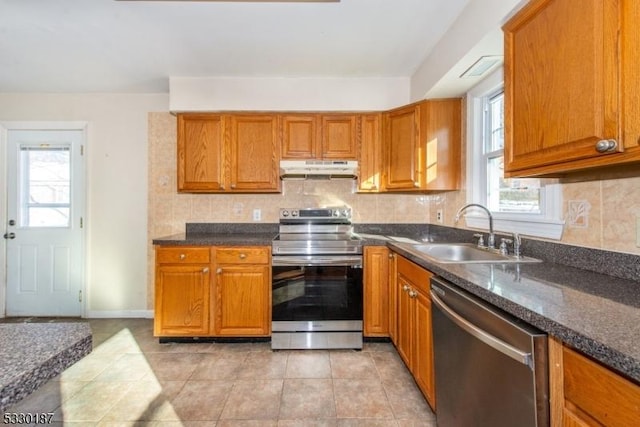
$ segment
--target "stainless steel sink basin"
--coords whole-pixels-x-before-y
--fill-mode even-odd
[[[418,255],[439,263],[518,263],[541,262],[537,259],[528,257],[515,257],[511,255],[503,255],[497,252],[486,249],[480,248],[473,244],[461,243],[428,243],[426,244],[397,244],[401,247]]]

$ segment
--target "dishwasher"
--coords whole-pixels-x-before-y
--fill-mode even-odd
[[[436,400],[437,427],[541,427],[550,425],[549,408],[547,335],[542,332],[445,281],[434,277],[431,282],[432,315]]]

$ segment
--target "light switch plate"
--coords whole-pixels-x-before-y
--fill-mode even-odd
[[[436,214],[436,221],[441,224],[443,223],[443,210],[441,209],[437,209]]]
[[[253,221],[261,221],[261,209],[254,209],[253,212]]]

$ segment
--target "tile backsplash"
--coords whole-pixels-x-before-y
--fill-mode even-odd
[[[149,239],[184,232],[186,222],[253,222],[253,209],[260,209],[262,223],[277,223],[279,207],[329,205],[348,205],[353,207],[355,223],[436,223],[436,215],[439,210],[443,213],[443,226],[453,226],[453,217],[457,209],[466,202],[465,190],[434,194],[357,194],[354,180],[310,181],[284,181],[282,194],[178,194],[176,190],[176,118],[168,112],[148,114],[149,140],[149,190],[148,225]],[[636,219],[640,214],[640,177],[562,184],[564,218],[566,222],[561,243],[635,254],[640,254],[640,249],[636,245]]]

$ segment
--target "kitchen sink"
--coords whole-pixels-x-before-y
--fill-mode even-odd
[[[426,258],[434,262],[443,263],[522,263],[541,262],[540,260],[529,257],[516,257],[512,255],[504,255],[498,252],[467,243],[437,243],[415,244],[407,244],[401,243],[397,245],[415,254]]]

